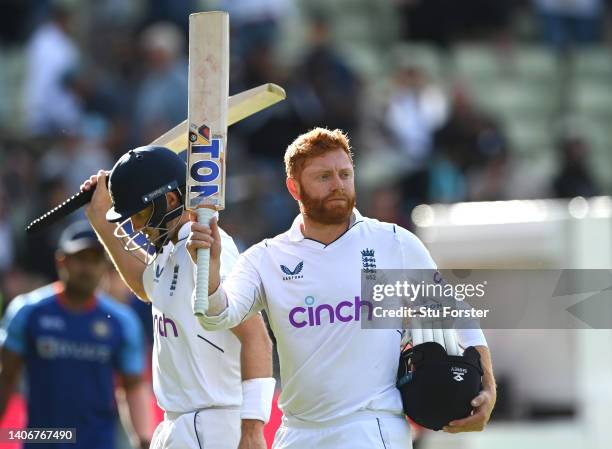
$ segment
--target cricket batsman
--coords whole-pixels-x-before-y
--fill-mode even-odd
[[[191,260],[185,246],[192,225],[187,211],[183,209],[186,178],[186,164],[178,155],[165,147],[149,146],[132,150],[119,159],[110,173],[107,187],[107,172],[100,171],[81,186],[81,191],[96,188],[86,214],[123,280],[140,299],[151,303],[154,330],[153,367],[153,389],[159,405],[164,411],[164,419],[154,432],[151,449],[266,449],[262,428],[269,418],[275,381],[272,377],[271,343],[261,317],[257,314],[228,331],[208,332],[202,329],[193,315],[191,304],[196,269]],[[229,273],[238,256],[238,251],[231,237],[216,227],[218,238],[223,240],[223,255],[217,254],[217,277]]]
[[[396,386],[401,334],[396,330],[363,330],[359,322],[367,318],[367,307],[360,301],[362,256],[366,252],[379,268],[435,269],[436,265],[422,243],[413,234],[397,225],[382,222],[362,216],[355,207],[354,167],[348,138],[342,131],[317,128],[298,137],[285,152],[286,187],[299,205],[300,213],[289,230],[273,238],[264,240],[241,255],[229,276],[223,280],[221,250],[226,244],[214,218],[210,225],[194,223],[186,245],[193,261],[198,248],[210,248],[209,309],[198,321],[207,330],[232,328],[260,310],[265,310],[277,341],[283,390],[279,401],[284,417],[274,443],[274,449],[330,449],[411,448],[410,427],[404,417],[400,393]],[[450,433],[482,430],[488,421],[496,400],[496,390],[491,361],[485,338],[480,329],[457,329],[457,336],[461,347],[474,346],[480,355],[483,373],[482,389],[472,400],[473,413],[465,418],[449,422],[443,429]]]

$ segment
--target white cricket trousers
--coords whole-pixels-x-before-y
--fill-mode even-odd
[[[368,412],[360,412],[323,424],[317,424],[298,422],[294,419],[283,417],[283,422],[276,434],[272,449],[408,449],[412,448],[410,426],[403,416],[386,413]]]
[[[153,435],[150,449],[237,449],[240,439],[241,431],[240,408],[210,408],[181,414],[166,412],[163,420],[157,427]]]

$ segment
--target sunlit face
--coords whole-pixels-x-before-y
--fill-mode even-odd
[[[135,214],[130,217],[131,224],[134,231],[139,231],[146,235],[149,241],[154,241],[159,235],[159,230],[151,227],[147,227],[153,213],[153,206],[151,203],[148,207]]]
[[[352,164],[348,156],[341,148],[310,159],[306,163],[297,181],[301,213],[314,221],[323,224],[340,224],[348,220],[355,204],[354,173]]]

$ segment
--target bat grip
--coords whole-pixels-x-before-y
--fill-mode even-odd
[[[195,300],[193,306],[193,313],[197,316],[202,316],[208,311],[208,296],[209,270],[210,250],[208,249],[201,248],[197,250],[197,271],[195,289]],[[199,223],[209,224],[215,213],[213,209],[200,207],[196,211]]]
[[[89,203],[95,190],[95,187],[87,191],[80,191],[69,198],[59,205],[44,214],[31,222],[26,228],[26,232],[31,234],[39,231],[57,222],[86,204]]]

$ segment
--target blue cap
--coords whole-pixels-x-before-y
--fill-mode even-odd
[[[103,247],[99,241],[96,234],[88,221],[82,220],[73,223],[66,228],[61,235],[58,246],[58,250],[66,254],[74,254],[83,250],[91,248],[103,251]]]

